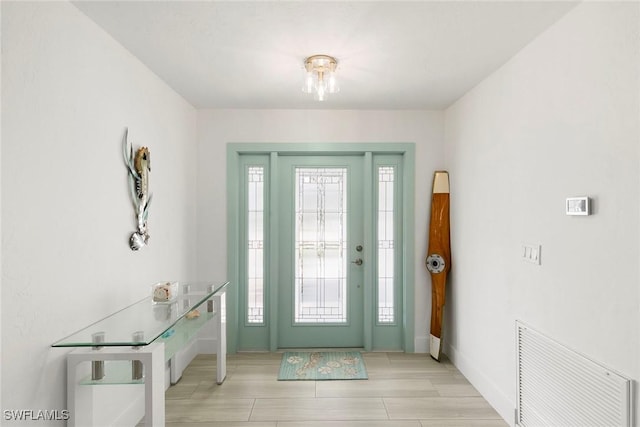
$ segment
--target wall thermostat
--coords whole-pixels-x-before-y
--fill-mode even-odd
[[[566,215],[591,215],[590,199],[589,197],[572,197],[566,199]]]

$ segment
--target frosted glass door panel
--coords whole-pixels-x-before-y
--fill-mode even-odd
[[[317,168],[297,167],[295,173],[295,249],[294,253],[295,275],[294,287],[295,297],[295,310],[294,323],[345,323],[347,319],[347,246],[347,200],[346,196],[347,182],[347,168]]]

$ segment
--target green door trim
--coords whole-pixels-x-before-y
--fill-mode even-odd
[[[415,278],[414,273],[415,263],[414,208],[415,186],[415,143],[227,143],[227,276],[231,283],[239,283],[240,272],[239,235],[239,187],[241,180],[240,156],[247,154],[269,155],[269,165],[270,181],[274,182],[279,157],[291,155],[340,155],[355,154],[364,155],[364,168],[373,178],[374,168],[373,156],[377,154],[398,154],[403,156],[402,203],[403,239],[403,260],[402,267],[403,289],[403,314],[402,318],[403,336],[403,348],[405,352],[414,352],[414,310]],[[238,302],[239,291],[237,286],[231,286],[227,294],[227,340],[228,352],[235,353],[238,348],[237,334],[239,325]],[[277,351],[277,307],[269,312],[269,339],[270,351]],[[372,350],[374,320],[372,315],[365,310],[364,342],[366,351]],[[370,248],[371,236],[375,236],[372,209],[365,209],[365,243]],[[365,180],[365,206],[373,206],[371,180]],[[374,300],[373,289],[368,286],[364,296],[365,307]],[[278,239],[269,239],[269,254],[278,254]],[[277,283],[278,277],[277,269],[268,269],[270,283]],[[275,285],[269,288],[271,304],[277,301]],[[271,204],[269,216],[278,216],[278,204]],[[276,221],[269,221],[270,227],[269,234],[273,236],[277,231]],[[272,186],[270,194],[272,200],[279,195],[276,186]],[[373,273],[365,269],[365,281],[373,279]],[[371,250],[366,256],[367,265],[372,265]]]

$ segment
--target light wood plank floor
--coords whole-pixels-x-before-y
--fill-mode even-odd
[[[215,355],[199,355],[186,369],[181,380],[166,391],[166,427],[423,427],[503,427],[508,426],[493,409],[449,361],[434,362],[427,354],[382,353],[363,353],[369,380],[335,381],[276,381],[282,353],[241,353],[228,356],[228,372],[226,381],[221,385],[215,384]]]

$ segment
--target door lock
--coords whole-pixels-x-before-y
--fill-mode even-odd
[[[357,245],[355,249],[356,249],[357,252],[362,252],[363,248],[363,246],[361,245]]]
[[[363,260],[361,258],[357,258],[356,260],[350,262],[353,263],[359,266],[363,264]]]

